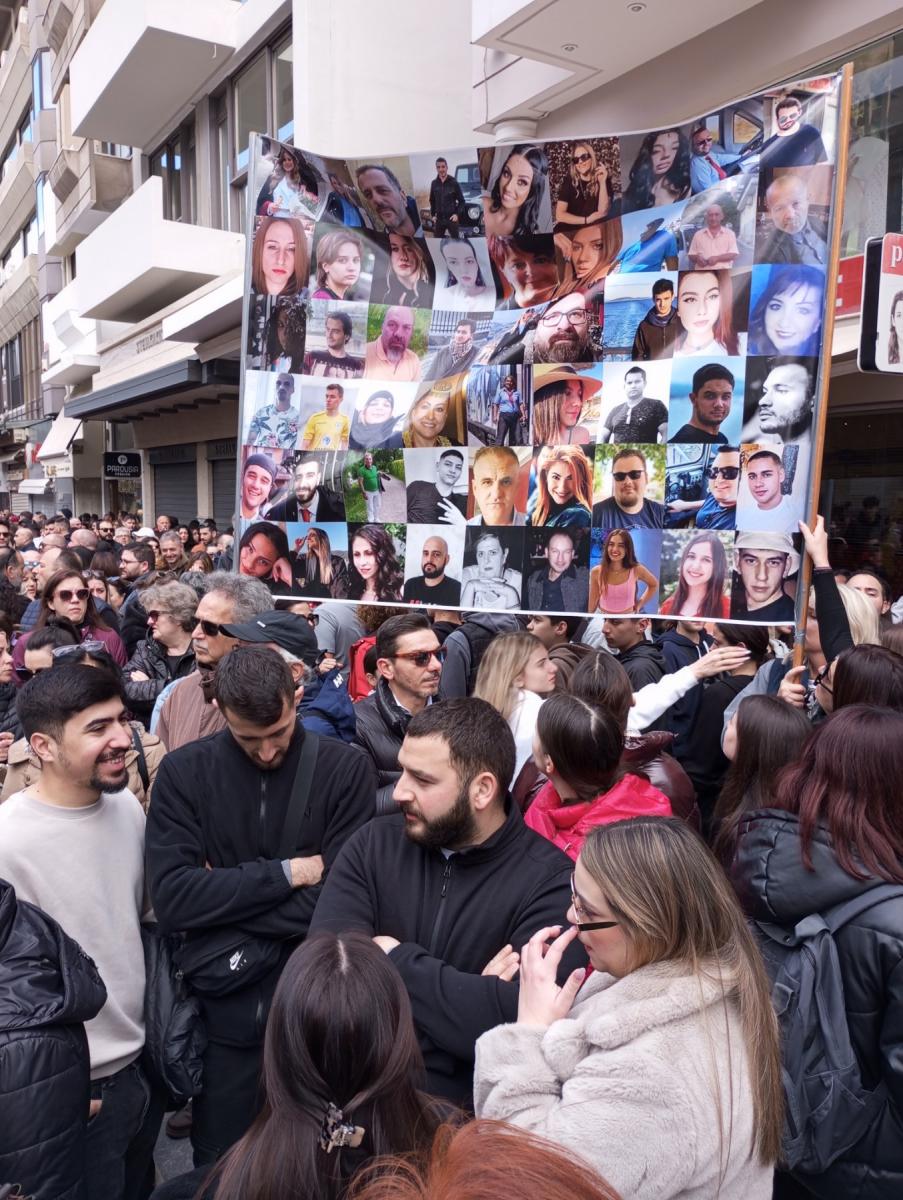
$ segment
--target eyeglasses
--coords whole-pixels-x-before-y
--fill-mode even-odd
[[[576,928],[582,932],[586,932],[617,927],[621,923],[613,920],[599,921],[588,921],[577,919]],[[575,878],[572,872],[570,883],[572,906],[578,918],[586,917],[591,915],[583,906],[575,890]]]
[[[161,615],[170,615],[162,610],[149,610],[147,613],[147,619],[150,624],[151,620],[155,623],[160,619]]]
[[[713,466],[706,469],[705,475],[712,481],[720,475],[726,480],[732,481],[737,479],[740,473],[740,468],[736,466],[720,467]]]
[[[208,620],[198,619],[195,627],[200,626],[204,633],[209,637],[214,637],[223,634],[223,625]],[[230,636],[228,634],[224,636]]]
[[[628,479],[633,481],[637,481],[643,476],[644,471],[640,469],[626,471],[619,471],[613,472],[613,479],[617,482],[623,482]]]
[[[444,662],[446,655],[446,648],[441,646],[433,650],[423,651],[400,652],[392,656],[393,659],[402,659],[410,661],[417,667],[421,668],[427,666],[433,658],[436,658],[440,664]]]
[[[57,597],[65,603],[69,603],[74,599],[80,601],[87,600],[91,592],[86,588],[80,588],[76,589],[61,589],[55,593],[55,597]]]
[[[72,657],[82,657],[86,655],[108,654],[105,644],[98,640],[89,639],[77,645],[70,645],[53,648],[52,654],[53,659],[62,660]]]
[[[40,560],[24,560],[23,565],[25,569],[31,570],[35,570],[40,564]]]
[[[568,312],[547,312],[540,319],[539,323],[547,327],[559,327],[564,321],[572,326],[576,326],[587,323],[587,314],[585,309],[574,309]]]
[[[113,532],[113,528],[109,526],[98,526],[98,532],[105,535],[111,535]]]
[[[576,165],[586,161],[590,160],[591,155],[585,152],[579,155],[572,156],[571,160],[572,164]]]
[[[813,693],[819,686],[828,695],[833,697],[833,688],[828,680],[831,663],[825,663],[816,674],[812,686]]]

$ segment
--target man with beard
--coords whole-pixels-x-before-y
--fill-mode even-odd
[[[473,318],[465,317],[458,321],[448,344],[437,351],[426,369],[425,376],[429,379],[444,379],[467,371],[477,356],[477,348],[474,342],[474,336],[476,332],[476,323]]]
[[[532,350],[532,362],[537,363],[592,363],[601,355],[590,339],[590,314],[587,310],[584,294],[574,292],[551,304],[539,318],[533,335]]]
[[[225,727],[224,716],[213,703],[213,676],[216,665],[239,644],[224,632],[223,625],[246,622],[272,609],[273,603],[269,590],[259,580],[225,571],[217,571],[207,576],[207,589],[198,604],[192,638],[197,670],[189,676],[169,686],[158,699],[151,726],[169,751],[217,732]]]
[[[322,483],[323,455],[301,452],[293,466],[293,495],[274,504],[267,513],[268,520],[276,522],[322,522],[345,521],[344,501],[339,493],[327,489]]]
[[[612,461],[612,496],[593,505],[592,526],[607,530],[615,528],[663,528],[665,509],[663,504],[646,497],[646,490],[649,481],[646,458],[639,449],[625,447],[616,454]]]
[[[445,574],[450,557],[448,544],[443,537],[431,536],[424,541],[421,557],[422,576],[409,578],[404,584],[403,598],[406,603],[424,604],[440,608],[453,607],[457,605],[460,599],[460,582]]]
[[[214,696],[227,726],[222,732],[184,746],[166,757],[157,776],[147,835],[147,865],[150,896],[161,930],[188,934],[178,965],[200,997],[208,1041],[204,1057],[203,1089],[194,1101],[192,1133],[195,1167],[212,1163],[245,1133],[261,1108],[258,1084],[267,1014],[278,979],[288,957],[307,934],[322,879],[348,836],[372,816],[375,781],[368,759],[359,750],[302,729],[295,711],[295,686],[289,666],[275,649],[243,645],[221,660],[214,679]],[[222,963],[227,975],[225,991],[203,987],[212,960]],[[240,970],[244,959],[245,981],[236,985],[227,972]]]
[[[799,174],[780,174],[765,191],[765,201],[772,228],[757,245],[756,261],[764,263],[780,263],[822,266],[826,264],[828,255],[826,239],[812,227],[809,218],[810,199],[806,182]]]
[[[408,522],[420,524],[460,524],[466,520],[467,495],[453,491],[464,471],[464,453],[457,449],[447,449],[439,454],[435,469],[436,475],[435,483],[425,480],[415,480],[407,485],[407,502]]]
[[[809,444],[811,439],[816,359],[778,358],[768,360],[769,371],[763,382],[757,404],[743,428],[742,439],[743,443]]]
[[[388,955],[407,986],[427,1074],[426,1091],[470,1107],[475,1041],[487,1029],[516,1020],[518,949],[539,929],[563,925],[570,902],[571,861],[553,845],[527,828],[508,793],[515,763],[514,740],[507,722],[485,700],[461,699],[426,706],[411,719],[398,758],[401,774],[393,795],[402,812],[371,821],[349,839],[325,882],[310,930],[365,931]],[[574,942],[562,960],[559,983],[587,962],[582,947]]]
[[[382,223],[386,231],[412,236],[420,231],[420,218],[416,202],[407,196],[394,172],[384,164],[364,164],[357,168],[356,175],[358,187],[368,207]]]
[[[148,1195],[154,1184],[153,1149],[163,1113],[163,1101],[147,1077],[140,1061],[145,1039],[145,967],[140,928],[144,907],[144,814],[134,794],[126,788],[125,755],[133,742],[120,681],[104,669],[65,664],[37,673],[19,694],[18,713],[31,749],[42,766],[35,782],[0,805],[0,876],[15,887],[19,899],[31,902],[55,919],[95,962],[106,987],[107,1000],[95,1019],[86,1022],[92,1082],[85,1154],[84,1194],[98,1200],[125,1200]]]
[[[352,336],[353,328],[351,317],[346,311],[331,312],[326,316],[325,325],[326,349],[322,351],[311,351],[306,354],[304,360],[304,373],[316,376],[347,379],[358,378],[363,374],[364,365],[362,359],[347,354],[346,347]]]
[[[416,354],[408,348],[414,329],[414,313],[412,309],[404,306],[391,306],[385,311],[380,336],[372,342],[366,343],[365,372],[368,378],[408,382],[419,381],[421,377],[421,363]]]

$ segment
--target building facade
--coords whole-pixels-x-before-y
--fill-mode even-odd
[[[855,64],[855,87],[838,316],[832,358],[823,508],[831,516],[841,560],[880,563],[903,592],[903,383],[855,371],[862,248],[866,237],[901,228],[903,205],[903,9],[877,0],[799,0],[725,0],[713,26],[711,5],[697,0],[599,4],[586,0],[480,3],[446,18],[412,0],[395,0],[391,11],[356,0],[339,5],[287,0],[0,0],[0,502],[18,507],[131,508],[230,521],[233,502],[247,159],[250,132],[263,130],[323,153],[347,156],[605,133],[685,121],[778,83]],[[138,451],[143,471],[139,479],[102,480],[103,451]]]

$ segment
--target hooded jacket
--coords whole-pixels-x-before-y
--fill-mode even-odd
[[[623,766],[643,776],[669,799],[674,815],[686,821],[697,831],[701,829],[701,819],[692,782],[683,768],[670,752],[674,739],[672,734],[666,731],[652,731],[644,734],[626,733],[625,746],[621,761]]]
[[[682,327],[678,319],[676,305],[673,305],[668,318],[662,320],[653,304],[637,327],[633,346],[632,357],[634,361],[641,361],[671,357],[673,344]]]
[[[858,1200],[895,1200],[903,1194],[903,1063],[899,1049],[903,1041],[903,896],[880,902],[843,927],[835,936],[849,1032],[865,1088],[873,1089],[882,1080],[887,1087],[887,1102],[867,1134],[819,1176],[797,1174],[811,1194],[829,1200],[854,1196]],[[749,814],[740,821],[734,858],[729,873],[743,907],[750,917],[792,929],[800,920],[851,899],[885,881],[877,878],[854,879],[839,865],[828,830],[817,825],[811,842],[812,872],[802,862],[799,815],[766,808]]]
[[[593,647],[577,642],[570,641],[549,649],[549,658],[557,667],[555,686],[557,691],[563,691],[567,690],[572,676],[577,667],[583,659],[593,653]]]
[[[482,844],[444,856],[441,851],[424,848],[407,837],[403,813],[371,821],[349,838],[327,877],[311,925],[311,933],[324,929],[338,932],[355,930],[396,938],[400,944],[389,953],[408,990],[427,1073],[427,1091],[470,1107],[475,1040],[487,1029],[516,1017],[518,984],[480,973],[504,945],[522,946],[539,928],[562,923],[570,901],[571,862],[561,851],[526,827],[516,806],[508,800],[505,823]],[[562,981],[587,959],[576,942],[564,955],[559,976]]]
[[[106,990],[93,962],[51,917],[29,903],[18,901],[13,886],[0,880],[0,1112],[0,1181],[21,1184],[22,1193],[38,1200],[90,1200],[83,1192],[84,1153],[90,1094],[89,1054],[83,1023],[97,1016],[106,1001]]]
[[[634,692],[651,683],[657,683],[667,671],[666,663],[661,650],[656,644],[642,641],[628,650],[619,652],[616,659],[626,671]]]
[[[529,827],[557,846],[576,862],[586,837],[596,827],[631,817],[644,816],[672,816],[672,807],[667,797],[647,781],[635,775],[626,774],[605,792],[588,802],[564,803],[551,781],[547,781],[525,813],[525,822]]]
[[[354,705],[356,728],[353,742],[366,752],[376,769],[378,781],[377,813],[394,812],[396,808],[393,798],[394,787],[401,774],[398,764],[398,753],[413,715],[397,703],[386,680],[380,677],[375,691]]]
[[[343,668],[335,668],[324,676],[317,676],[311,683],[305,684],[303,696],[297,710],[305,729],[349,743],[354,740],[356,724],[355,707],[349,696]]]
[[[439,696],[443,699],[464,697],[470,694],[482,654],[492,639],[502,633],[519,631],[523,627],[516,617],[511,615],[470,611],[463,613],[463,624],[447,637],[444,644],[446,657],[440,681]]]
[[[668,709],[662,724],[675,735],[673,753],[681,762],[687,738],[697,719],[702,698],[702,687],[692,689]],[[656,644],[661,650],[668,673],[673,673],[696,662],[707,650],[709,643],[702,635],[698,644],[686,637],[675,629],[667,630],[656,639]]]

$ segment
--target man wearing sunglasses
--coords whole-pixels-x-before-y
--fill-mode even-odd
[[[375,691],[355,705],[357,731],[354,740],[372,759],[378,775],[377,807],[380,812],[394,812],[393,790],[401,773],[398,763],[398,754],[412,717],[434,701],[439,689],[444,653],[425,613],[412,612],[390,618],[381,625],[376,635],[376,650],[378,679]]]
[[[648,475],[646,458],[639,449],[625,447],[617,453],[612,461],[612,494],[608,499],[597,502],[592,508],[592,526],[607,530],[618,528],[660,528],[664,526],[665,506],[657,501],[646,498]]]
[[[667,507],[671,514],[695,513],[695,524],[697,529],[716,529],[733,530],[736,526],[736,510],[738,495],[740,471],[740,453],[739,448],[725,446],[720,448],[705,472],[708,483],[708,493],[703,501],[673,500]]]

